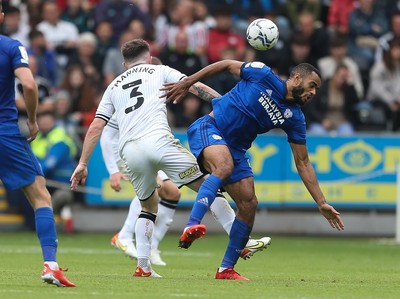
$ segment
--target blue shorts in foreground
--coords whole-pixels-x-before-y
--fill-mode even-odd
[[[236,182],[247,177],[252,177],[253,173],[250,166],[249,161],[244,151],[236,150],[230,147],[223,138],[223,134],[219,130],[216,125],[214,118],[207,114],[197,120],[189,127],[187,132],[190,149],[195,156],[197,158],[201,168],[204,171],[199,158],[203,150],[207,147],[213,145],[226,145],[230,150],[234,163],[234,169],[231,175],[223,184],[228,184]]]
[[[44,175],[37,159],[32,152],[30,146],[25,137],[19,134],[20,135],[0,135],[0,178],[7,189],[15,190],[28,185],[35,181],[36,176],[44,176]]]

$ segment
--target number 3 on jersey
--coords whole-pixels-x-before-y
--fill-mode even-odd
[[[122,89],[126,90],[124,89],[132,88],[130,95],[130,97],[131,99],[136,98],[136,103],[132,106],[128,107],[125,109],[125,113],[127,114],[137,109],[143,104],[144,100],[145,99],[141,96],[144,95],[139,91],[138,90],[141,84],[142,84],[142,80],[140,78],[139,80],[133,81],[122,86]]]

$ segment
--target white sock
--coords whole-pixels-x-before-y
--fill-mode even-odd
[[[141,211],[141,205],[139,200],[137,196],[132,200],[132,201],[129,207],[129,210],[128,215],[126,219],[122,228],[119,233],[119,238],[122,239],[126,240],[131,241],[133,240],[133,236],[135,232],[135,225],[139,215]]]
[[[58,263],[54,261],[45,261],[44,263],[48,265],[51,270],[58,270],[59,268]]]
[[[222,272],[228,268],[223,267],[219,267],[218,272]]]
[[[135,230],[136,241],[136,245],[138,256],[138,266],[142,266],[143,270],[148,271],[148,269],[144,269],[145,265],[150,260],[151,243],[154,226],[154,220],[139,216],[138,220],[136,221]],[[142,214],[147,214],[155,217],[155,214],[142,212]]]
[[[152,243],[152,249],[158,249],[159,244],[160,242],[164,237],[170,226],[173,221],[173,219],[176,209],[174,208],[168,207],[164,205],[159,203],[158,206],[158,210],[157,217],[154,228]]]
[[[219,222],[227,233],[229,235],[233,222],[235,218],[235,213],[231,206],[229,204],[225,197],[219,194],[217,194],[217,196],[214,201],[212,205],[210,206],[210,210],[215,219]]]

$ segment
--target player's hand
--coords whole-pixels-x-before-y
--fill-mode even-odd
[[[85,184],[88,173],[87,166],[86,164],[79,163],[71,177],[70,181],[71,183],[71,187],[70,185],[71,190],[76,190],[79,184]]]
[[[182,100],[188,92],[189,89],[191,85],[186,83],[188,82],[184,79],[180,81],[175,83],[166,83],[162,86],[165,86],[159,90],[165,92],[159,97],[161,98],[165,97],[165,103],[173,102],[173,104],[176,104],[182,101]]]
[[[39,129],[38,125],[36,121],[32,122],[28,119],[27,121],[27,125],[30,133],[29,137],[27,139],[28,142],[32,142],[37,136],[38,132],[39,134]]]
[[[328,221],[332,227],[340,231],[344,230],[344,224],[340,216],[340,213],[335,210],[332,206],[326,203],[319,206],[318,207],[320,212]]]
[[[117,192],[119,192],[121,189],[121,179],[127,181],[128,179],[125,175],[120,172],[116,172],[116,173],[110,175],[110,182],[111,188]]]

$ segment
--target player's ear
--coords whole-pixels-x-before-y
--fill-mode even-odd
[[[4,18],[4,14],[2,11],[0,14],[0,24],[3,22]]]
[[[295,86],[299,86],[301,83],[302,82],[302,78],[300,74],[299,73],[295,73],[293,79],[293,81]]]

